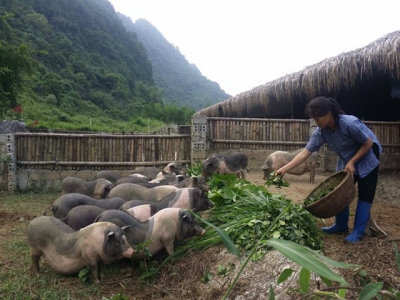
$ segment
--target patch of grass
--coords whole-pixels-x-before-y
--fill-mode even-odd
[[[25,192],[8,192],[0,191],[0,210],[8,212],[21,212],[21,214],[27,213],[32,214],[43,215],[45,211],[47,214],[51,214],[51,206],[54,202],[62,194],[59,192],[35,193],[31,192],[23,193]]]

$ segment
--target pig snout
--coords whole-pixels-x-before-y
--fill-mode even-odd
[[[196,224],[192,230],[191,236],[203,236],[205,232],[205,229],[204,229],[197,224]]]
[[[123,253],[123,257],[127,258],[131,258],[133,255],[135,251],[134,251],[132,247],[128,247]]]
[[[263,174],[263,179],[268,179],[268,177],[271,171],[270,172],[270,167],[265,163],[264,163],[261,168],[263,172],[264,176]]]

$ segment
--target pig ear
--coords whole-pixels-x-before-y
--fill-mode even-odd
[[[127,229],[131,227],[131,225],[129,225],[121,227],[121,230],[125,231]]]
[[[189,212],[184,210],[184,212],[183,210],[181,216],[183,221],[187,221],[187,220],[189,216],[188,217]]]
[[[114,236],[115,236],[115,232],[114,231],[110,231],[107,235],[107,241],[104,243],[108,243],[108,242],[110,239],[111,238]]]

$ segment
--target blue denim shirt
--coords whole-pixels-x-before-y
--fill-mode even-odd
[[[369,138],[378,145],[380,154],[382,151],[382,146],[373,132],[360,120],[356,116],[340,114],[336,127],[335,133],[328,128],[322,128],[318,127],[311,136],[309,141],[306,146],[306,149],[311,152],[318,151],[321,146],[325,143],[339,156],[337,163],[336,171],[343,170],[348,161],[352,158],[359,149]],[[365,155],[356,162],[355,167],[355,174],[358,174],[362,178],[368,175],[379,163],[379,161],[376,157],[371,148]]]

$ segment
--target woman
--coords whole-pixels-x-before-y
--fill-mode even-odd
[[[357,117],[344,114],[336,100],[324,97],[318,97],[311,100],[307,106],[306,110],[311,118],[313,118],[318,127],[313,133],[304,150],[297,155],[292,161],[283,167],[276,171],[276,175],[283,175],[288,171],[304,162],[314,151],[318,151],[321,146],[325,143],[339,156],[336,171],[345,170],[349,172],[354,176],[354,180],[358,185],[358,199],[353,232],[344,239],[349,242],[357,242],[364,237],[366,227],[370,218],[370,212],[375,193],[378,178],[379,158],[382,148],[375,134],[361,121]],[[348,232],[349,208],[348,205],[344,210],[336,215],[334,225],[330,227],[323,227],[322,230],[327,233],[331,234]]]

